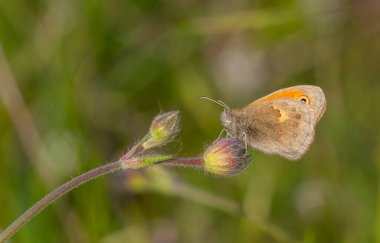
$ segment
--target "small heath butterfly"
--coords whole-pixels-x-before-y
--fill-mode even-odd
[[[296,160],[302,157],[309,148],[314,138],[314,128],[324,113],[326,108],[326,102],[325,95],[320,87],[309,85],[300,85],[287,88],[281,89],[253,102],[241,109],[230,109],[227,105],[220,101],[215,101],[206,97],[201,97],[214,101],[225,108],[221,115],[221,121],[229,136],[240,139],[249,145],[266,153],[273,154],[277,154],[291,160]]]

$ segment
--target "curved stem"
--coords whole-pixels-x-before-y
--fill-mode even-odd
[[[120,161],[124,160],[124,161],[129,159],[143,151],[144,151],[144,147],[140,144],[142,143],[140,141],[139,143],[135,145],[126,153],[120,158]]]
[[[35,204],[24,213],[2,232],[0,234],[0,243],[4,242],[11,237],[24,225],[45,208],[58,199],[73,189],[83,184],[100,176],[106,175],[118,170],[122,169],[122,161],[126,161],[131,158],[135,155],[143,151],[144,149],[141,145],[141,143],[137,143],[125,154],[122,157],[119,161],[107,164],[84,173],[62,185],[57,188],[43,198]]]
[[[94,169],[87,172],[71,180],[57,188],[43,198],[34,205],[23,214],[16,220],[7,228],[0,234],[0,242],[4,242],[11,237],[25,224],[31,219],[48,206],[56,200],[64,195],[68,192],[77,187],[87,182],[96,178],[113,172],[121,168],[121,164],[118,160],[117,162],[110,163]]]
[[[142,151],[141,147],[138,143],[118,161],[107,164],[84,173],[60,186],[47,195],[35,204],[17,219],[7,228],[0,234],[0,243],[4,242],[11,237],[24,225],[45,208],[64,195],[73,189],[87,182],[96,178],[113,172],[121,169],[125,169],[122,164],[126,162],[135,155]],[[173,159],[158,161],[151,161],[151,164],[165,164],[173,166],[201,166],[203,160],[200,158],[177,158]],[[157,157],[156,159],[158,160],[161,158]]]
[[[8,227],[4,231],[0,233],[0,243],[4,242],[11,237],[24,225],[45,208],[64,195],[73,189],[87,182],[96,178],[113,172],[122,169],[126,169],[123,165],[135,155],[138,154],[144,150],[143,146],[139,143],[134,146],[118,161],[107,164],[84,173],[60,186],[47,195],[35,204],[30,208],[23,214],[18,218]],[[173,159],[158,161],[151,162],[153,163],[174,166],[197,167],[201,167],[203,164],[203,158],[173,158]]]

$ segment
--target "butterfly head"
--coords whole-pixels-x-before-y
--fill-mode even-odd
[[[223,125],[227,131],[231,131],[232,129],[233,122],[232,119],[232,114],[230,110],[225,109],[221,114],[221,117],[220,118]]]
[[[222,125],[228,134],[233,137],[238,137],[239,131],[240,122],[239,121],[239,115],[237,110],[234,110],[226,109],[221,113],[221,117],[220,117]]]

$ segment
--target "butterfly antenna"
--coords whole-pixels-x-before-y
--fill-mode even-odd
[[[216,101],[216,100],[210,98],[205,96],[202,96],[199,98],[204,99],[205,99],[213,102],[219,105],[228,110],[230,110],[230,108],[223,102],[219,100]]]

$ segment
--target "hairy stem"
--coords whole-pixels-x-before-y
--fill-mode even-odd
[[[71,180],[57,188],[43,198],[26,211],[26,212],[17,219],[7,228],[0,234],[0,243],[4,242],[11,237],[24,225],[45,208],[64,195],[73,189],[87,182],[96,178],[113,172],[122,169],[121,161],[126,161],[144,150],[140,143],[138,143],[129,150],[119,161],[107,164],[89,171]]]
[[[175,158],[169,159],[155,164],[167,165],[170,166],[189,167],[202,167],[204,163],[203,158],[199,157],[196,157],[192,158]]]
[[[140,153],[143,151],[144,151],[144,147],[140,144],[142,143],[140,142],[134,146],[126,153],[120,158],[120,161],[127,160]]]
[[[106,175],[118,170],[122,169],[126,169],[123,163],[128,162],[128,159],[130,159],[135,155],[142,151],[140,146],[141,145],[137,144],[118,161],[107,164],[84,173],[62,185],[54,190],[39,201],[30,208],[22,215],[17,219],[7,228],[0,234],[0,243],[4,242],[11,237],[24,225],[45,208],[64,195],[69,192],[73,189],[89,181],[101,176]],[[204,161],[200,158],[180,158],[160,160],[160,157],[151,156],[153,159],[157,159],[156,161],[152,160],[150,164],[144,166],[148,166],[151,164],[162,164],[174,166],[195,166],[200,167]]]
[[[121,168],[121,164],[118,160],[117,162],[110,163],[94,169],[87,172],[71,180],[57,188],[43,198],[34,205],[29,209],[0,234],[0,242],[4,242],[11,237],[25,224],[45,208],[56,200],[64,195],[68,192],[77,187],[87,182],[96,178],[113,172]]]

